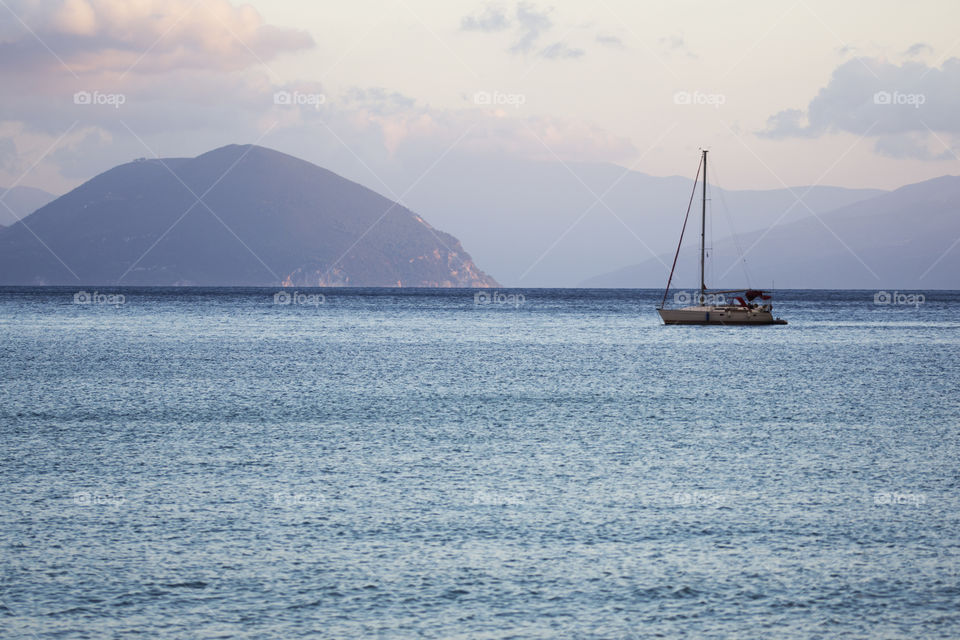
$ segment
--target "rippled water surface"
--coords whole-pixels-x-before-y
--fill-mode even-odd
[[[33,638],[573,638],[722,637],[755,638],[960,638],[960,293],[926,292],[923,304],[874,304],[874,292],[780,292],[776,311],[791,322],[785,327],[661,327],[654,311],[658,291],[505,290],[483,305],[468,291],[299,290],[287,304],[274,304],[274,290],[103,290],[88,304],[74,304],[75,289],[1,289],[0,305],[0,636]]]

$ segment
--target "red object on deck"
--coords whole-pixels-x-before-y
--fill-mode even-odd
[[[771,296],[766,294],[760,290],[748,290],[744,293],[748,301],[752,301],[758,297],[762,300],[770,300]]]

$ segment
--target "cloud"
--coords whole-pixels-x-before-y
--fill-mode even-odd
[[[299,119],[283,124],[288,130],[317,131],[330,126],[351,149],[362,150],[366,161],[373,165],[414,157],[435,160],[455,145],[461,152],[479,155],[503,154],[526,159],[556,162],[556,157],[573,161],[622,161],[637,153],[629,139],[613,135],[595,126],[577,121],[518,113],[515,108],[492,105],[475,105],[465,108],[436,108],[421,104],[406,96],[378,88],[355,88],[346,92],[347,97],[330,101],[319,110],[299,110]],[[310,137],[302,133],[299,138]]]
[[[384,148],[393,158],[413,156],[436,158],[469,131],[457,145],[463,152],[478,156],[500,155],[546,162],[556,162],[558,158],[566,161],[589,162],[610,162],[623,161],[638,152],[629,140],[616,136],[590,124],[557,118],[533,116],[523,118],[503,117],[496,111],[478,113],[474,110],[434,110],[423,108],[400,111],[390,114],[372,114],[368,117],[377,127],[382,136]]]
[[[198,3],[187,0],[61,0],[55,3],[37,0],[10,0],[9,7],[29,28],[12,19],[0,33],[0,58],[3,71],[34,69],[68,71],[72,74],[124,72],[134,66],[137,73],[156,73],[187,68],[203,68],[229,71],[250,67],[284,52],[300,50],[313,46],[313,39],[304,31],[267,25],[254,8],[248,5],[235,6],[227,0],[208,0]]]
[[[207,128],[215,129],[235,123],[248,122],[249,114],[265,112],[274,106],[274,92],[283,89],[307,91],[315,89],[296,82],[276,87],[262,70],[254,69],[239,73],[223,73],[214,71],[186,69],[174,73],[142,75],[131,74],[119,83],[108,76],[86,75],[78,80],[70,76],[58,77],[56,82],[38,82],[29,74],[4,77],[5,89],[0,123],[21,123],[22,132],[59,136],[75,121],[77,128],[91,126],[128,136],[127,125],[142,136],[159,131],[178,131],[193,132]],[[75,94],[124,96],[121,105],[99,104],[93,100],[85,104],[75,101]]]
[[[628,139],[615,135],[588,123],[545,117],[533,117],[524,122],[498,122],[501,126],[497,140],[498,150],[521,157],[553,163],[559,158],[566,162],[621,162],[637,154],[638,150]]]
[[[383,113],[396,110],[413,108],[416,104],[413,99],[396,91],[390,91],[381,87],[363,88],[353,87],[348,89],[338,102],[344,105],[349,105],[354,108],[362,108]]]
[[[540,36],[551,29],[553,24],[548,11],[537,10],[535,6],[526,2],[520,2],[516,10],[516,16],[521,32],[519,39],[511,46],[510,51],[516,53],[526,53],[534,49]]]
[[[876,151],[887,155],[928,159],[941,159],[941,152],[931,153],[923,142],[938,133],[960,138],[960,120],[955,115],[960,112],[960,59],[949,59],[940,67],[929,67],[921,62],[909,61],[900,65],[873,58],[854,58],[835,68],[830,80],[809,103],[805,110],[793,108],[783,110],[771,116],[760,136],[775,139],[806,137],[813,138],[832,133],[843,132],[877,138]]]
[[[941,142],[935,139],[931,141],[929,135],[914,133],[904,133],[884,136],[877,139],[875,145],[875,150],[882,155],[895,158],[901,158],[908,157],[931,161],[942,161],[954,159],[958,157],[949,149],[945,149]]]
[[[618,162],[636,153],[629,141],[580,122],[537,117],[511,108],[434,108],[383,87],[348,88],[330,96],[320,83],[289,81],[272,76],[245,47],[253,48],[261,60],[312,45],[313,40],[301,31],[269,26],[254,9],[218,0],[174,0],[5,0],[80,78],[75,78],[23,26],[12,20],[0,21],[0,79],[4,84],[3,113],[0,117],[0,139],[12,132],[12,145],[0,141],[0,177],[8,181],[10,162],[31,163],[59,139],[56,147],[29,177],[32,182],[60,192],[102,170],[141,156],[189,156],[232,142],[253,142],[269,131],[261,144],[282,147],[346,175],[359,161],[383,171],[384,167],[429,165],[452,147],[464,154],[503,154],[554,161],[541,140],[562,158]],[[565,42],[554,42],[544,35],[553,27],[549,12],[524,2],[498,14],[496,8],[475,15],[478,30],[499,30],[496,15],[503,15],[511,30],[505,35],[528,53],[552,59],[582,57],[583,51]],[[73,99],[76,92],[123,95],[121,106]],[[277,100],[278,93],[291,95],[290,100]]]
[[[934,51],[933,47],[928,44],[924,43],[916,43],[909,47],[904,53],[905,56],[910,57],[914,57],[919,56],[925,53],[931,53]]]
[[[530,2],[519,2],[515,7],[512,18],[508,16],[508,11],[501,5],[488,5],[479,13],[461,18],[461,31],[475,31],[487,33],[500,32],[512,27],[514,32],[514,42],[508,47],[508,52],[514,54],[534,54],[548,60],[556,60],[578,58],[586,54],[584,50],[561,41],[544,46],[540,44],[542,38],[555,27],[549,9],[540,9]],[[597,41],[608,46],[622,46],[620,39],[613,36],[597,36]]]
[[[80,121],[30,177],[30,184],[61,192],[113,166],[143,156],[183,157],[195,155],[228,143],[256,142],[292,153],[353,179],[368,180],[370,176],[402,172],[410,181],[453,148],[458,155],[477,158],[506,157],[553,162],[559,157],[567,161],[625,162],[637,154],[629,140],[580,121],[535,116],[510,106],[475,105],[453,108],[430,107],[400,93],[380,87],[353,87],[315,104],[275,101],[275,92],[306,95],[324,94],[324,87],[314,83],[269,83],[262,74],[217,74],[195,70],[170,75],[136,78],[122,107],[76,105],[66,99],[55,105],[41,97],[34,105],[26,103],[0,129],[10,130],[18,147],[28,149],[17,160],[30,165],[76,120]],[[0,168],[0,184],[16,178]],[[40,123],[30,107],[44,109]],[[0,161],[5,154],[0,143]]]
[[[777,138],[779,139],[793,137],[815,137],[816,133],[809,125],[805,112],[799,109],[787,109],[779,112],[768,118],[766,131],[761,132],[762,137]]]
[[[575,58],[582,57],[585,53],[583,49],[573,48],[562,42],[557,42],[546,47],[538,54],[545,58],[550,59]]]
[[[697,55],[690,51],[683,37],[678,35],[672,35],[659,38],[658,41],[662,48],[669,54],[681,54],[691,58],[696,59]]]
[[[135,2],[124,0],[5,0],[41,41],[55,51],[53,55],[14,17],[0,21],[0,80],[5,88],[0,123],[17,127],[20,135],[52,136],[51,143],[75,121],[74,135],[87,127],[129,138],[128,126],[145,138],[160,131],[191,136],[204,129],[219,130],[236,125],[257,124],[256,115],[271,110],[275,88],[261,62],[283,52],[312,46],[312,39],[305,32],[269,26],[251,6],[235,6],[225,0],[139,0]],[[121,108],[95,103],[80,104],[74,99],[76,94],[123,96]],[[86,146],[96,146],[97,138],[88,138]]]
[[[607,46],[618,48],[624,47],[624,44],[621,38],[613,35],[605,34],[601,33],[596,35],[595,40],[598,43]]]
[[[475,16],[465,16],[461,21],[461,30],[468,31],[495,32],[501,31],[506,29],[510,26],[510,22],[503,7],[494,5],[487,5],[481,13]]]
[[[682,36],[673,35],[659,38],[658,41],[659,43],[669,49],[679,49],[684,47],[684,40]]]

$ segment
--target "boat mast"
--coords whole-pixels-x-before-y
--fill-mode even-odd
[[[701,289],[699,299],[700,306],[705,303],[705,293],[706,289],[704,272],[705,260],[705,233],[706,211],[707,168],[707,150],[702,150],[703,166],[702,212],[701,237],[700,271]]]
[[[671,268],[666,287],[660,305],[657,309],[662,309],[666,303],[679,255],[692,206],[700,174],[702,161],[698,164],[697,173],[694,179],[683,224],[681,231],[680,237]]]

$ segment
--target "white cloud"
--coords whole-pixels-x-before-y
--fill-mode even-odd
[[[480,14],[475,15],[465,16],[461,21],[461,29],[467,31],[497,32],[506,29],[510,26],[510,20],[507,18],[506,11],[502,6],[494,5],[487,5]]]
[[[534,49],[540,36],[551,29],[553,24],[549,16],[549,11],[539,10],[532,4],[526,2],[522,2],[517,5],[516,16],[520,31],[519,39],[511,46],[510,51],[516,53],[526,53]]]
[[[545,47],[539,54],[548,59],[576,58],[581,57],[585,54],[584,49],[574,48],[563,42],[557,42]]]
[[[616,48],[623,48],[624,46],[623,40],[619,36],[603,33],[598,33],[595,38],[595,41],[600,44]]]
[[[267,25],[254,8],[248,5],[235,6],[227,0],[208,0],[198,3],[187,0],[62,0],[53,4],[36,0],[10,0],[10,10],[28,26],[29,30],[17,21],[9,21],[0,33],[1,70],[5,73],[42,69],[46,71],[64,71],[58,57],[73,74],[125,72],[132,67],[139,73],[155,73],[187,68],[230,70],[242,69],[273,58],[282,52],[299,50],[313,46],[313,39],[304,31]]]
[[[541,9],[529,2],[521,1],[516,5],[511,18],[507,9],[500,5],[488,5],[478,13],[466,16],[461,21],[461,30],[494,33],[513,28],[514,40],[507,50],[513,54],[536,55],[549,60],[557,60],[583,57],[586,53],[582,48],[574,47],[561,40],[545,46],[541,44],[544,36],[553,30],[554,25],[551,15],[552,9]],[[595,41],[608,46],[622,46],[621,40],[614,36],[598,35]]]
[[[940,140],[926,133],[906,132],[906,133],[886,135],[878,138],[875,144],[875,150],[885,156],[897,158],[909,157],[933,161],[953,160],[956,156],[950,149],[946,149]]]
[[[943,159],[944,146],[942,134],[955,141],[960,135],[960,122],[955,115],[960,112],[960,59],[949,59],[940,67],[929,67],[921,62],[909,61],[899,65],[874,58],[855,58],[844,63],[835,69],[828,84],[818,92],[805,109],[788,108],[770,116],[765,129],[758,134],[764,137],[778,139],[805,137],[814,138],[833,133],[842,132],[868,136],[877,139],[875,149],[884,155],[935,160]]]
[[[29,147],[38,152],[52,144],[74,119],[80,122],[40,167],[45,182],[31,182],[60,191],[113,166],[140,156],[192,156],[227,143],[256,141],[260,134],[271,133],[259,143],[293,153],[347,176],[359,160],[384,176],[399,166],[427,168],[450,149],[474,157],[504,156],[553,162],[557,160],[611,162],[626,161],[637,153],[630,141],[586,123],[560,118],[533,116],[511,107],[483,107],[473,104],[460,108],[438,108],[419,103],[408,96],[379,87],[348,89],[337,95],[326,95],[324,86],[309,82],[274,84],[266,81],[263,74],[222,74],[185,70],[177,74],[131,79],[127,85],[127,100],[120,109],[73,104],[65,99],[56,105],[41,97],[22,101],[12,121],[22,128],[12,137],[18,141],[28,134],[36,141]],[[277,104],[275,94],[281,92],[325,96],[318,104]]]
[[[623,161],[637,152],[630,141],[588,124],[564,119],[516,114],[514,107],[498,108],[494,106],[480,108],[442,109],[420,104],[401,94],[375,88],[348,90],[344,99],[332,101],[319,110],[300,109],[296,120],[287,121],[284,126],[317,132],[330,126],[347,145],[354,149],[363,149],[370,164],[383,163],[395,158],[410,156],[438,158],[454,144],[462,151],[478,154],[506,154],[527,159],[555,161],[559,158],[565,161]]]
[[[904,53],[905,56],[910,57],[914,57],[933,52],[934,51],[933,47],[925,43],[919,42],[921,43],[916,43],[909,47]]]

